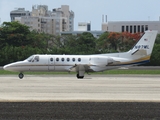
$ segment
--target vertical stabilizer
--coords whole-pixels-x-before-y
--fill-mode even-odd
[[[151,55],[154,45],[157,34],[157,31],[149,30],[147,31],[145,31],[144,35],[143,35],[134,47],[132,48],[131,53],[133,55],[137,55],[146,56]]]

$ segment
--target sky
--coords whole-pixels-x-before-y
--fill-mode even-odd
[[[32,5],[47,5],[50,11],[54,8],[60,8],[62,4],[63,5],[69,5],[70,9],[71,10],[75,13],[74,24],[74,30],[78,30],[78,23],[81,22],[91,22],[91,30],[101,30],[102,19],[102,15],[107,15],[107,21],[158,21],[160,16],[160,0],[0,0],[0,24],[1,24],[5,21],[10,22],[10,11],[14,10],[17,8],[25,8],[25,10],[27,10],[31,11],[32,9]]]

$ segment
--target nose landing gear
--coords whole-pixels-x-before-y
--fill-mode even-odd
[[[20,73],[19,76],[20,80],[21,79],[24,77],[23,73]]]

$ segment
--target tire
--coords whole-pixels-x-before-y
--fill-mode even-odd
[[[79,76],[79,74],[77,74],[77,78],[79,79],[83,79],[85,77],[83,76]]]
[[[24,77],[23,73],[20,73],[19,76],[20,80],[21,79]]]

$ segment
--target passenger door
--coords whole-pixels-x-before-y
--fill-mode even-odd
[[[50,71],[54,71],[55,69],[55,57],[53,56],[49,56],[48,59],[48,64],[49,62],[48,67],[49,72]]]

